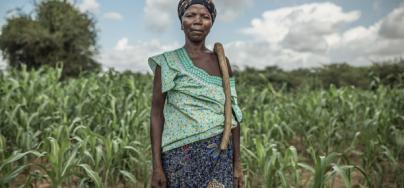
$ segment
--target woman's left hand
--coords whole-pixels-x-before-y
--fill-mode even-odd
[[[242,188],[244,183],[244,178],[242,168],[240,161],[236,162],[234,162],[234,188]]]

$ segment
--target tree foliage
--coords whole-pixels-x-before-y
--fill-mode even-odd
[[[2,31],[0,37],[0,48],[5,58],[11,67],[21,68],[21,64],[26,64],[29,69],[36,69],[43,65],[55,66],[58,63],[62,63],[64,68],[63,73],[64,76],[76,76],[82,72],[92,70],[100,70],[100,66],[93,57],[97,52],[97,32],[95,26],[95,21],[86,13],[82,13],[74,6],[66,0],[45,0],[35,5],[35,15],[32,16],[21,12],[16,16],[7,19],[7,23],[2,27]]]
[[[288,71],[283,70],[275,66],[271,66],[267,67],[263,70],[259,70],[249,67],[244,70],[235,73],[238,80],[242,80],[243,84],[254,85],[259,88],[265,88],[269,82],[271,83],[275,89],[280,89],[288,91],[295,91],[300,88],[315,89],[327,89],[332,85],[338,88],[350,86],[363,89],[374,89],[381,85],[392,87],[404,87],[404,59],[400,59],[396,61],[374,62],[371,66],[363,67],[355,67],[345,63],[332,64],[317,68],[304,68]]]

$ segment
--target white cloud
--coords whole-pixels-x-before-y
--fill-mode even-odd
[[[253,19],[249,28],[243,29],[244,33],[256,39],[249,42],[235,42],[227,45],[231,57],[242,67],[247,65],[259,68],[263,68],[267,65],[275,65],[287,69],[292,69],[300,67],[311,67],[323,64],[327,64],[339,62],[346,62],[355,65],[368,65],[373,61],[379,61],[399,57],[404,55],[404,10],[404,6],[398,8],[394,10],[387,16],[379,21],[368,27],[360,26],[346,29],[349,24],[359,19],[361,13],[358,11],[345,12],[341,7],[331,3],[314,3],[297,6],[282,8],[265,12],[261,18]]]
[[[116,12],[108,12],[104,14],[104,18],[115,21],[119,21],[123,19],[123,17],[120,13]]]
[[[244,33],[252,35],[258,39],[267,41],[270,43],[278,43],[282,41],[287,37],[299,34],[299,31],[306,36],[306,34],[322,37],[328,34],[331,34],[345,24],[357,20],[360,16],[360,11],[343,12],[341,7],[331,3],[314,3],[312,4],[308,4],[292,7],[287,7],[265,12],[262,18],[257,18],[252,20],[250,28],[244,29]],[[305,37],[301,37],[303,40]]]
[[[381,24],[380,32],[380,36],[381,35],[387,38],[396,39],[404,38],[404,5],[400,8],[396,9],[385,18]]]
[[[385,19],[382,20],[369,27],[357,26],[359,27],[352,28],[340,34],[340,40],[332,46],[329,51],[329,55],[333,61],[346,62],[350,62],[355,65],[369,65],[373,61],[382,61],[387,59],[391,59],[402,56],[404,55],[404,38],[390,39],[379,35],[381,27],[381,24]]]
[[[231,21],[243,14],[246,9],[251,6],[254,2],[253,0],[218,0],[220,1],[215,1],[217,7],[216,7],[218,14],[218,19],[220,19],[226,21]]]
[[[167,31],[172,23],[172,20],[176,18],[173,16],[177,15],[177,3],[173,3],[173,1],[171,0],[146,0],[145,5],[144,11],[145,13],[145,17],[148,28],[156,32],[163,32]]]
[[[158,32],[165,32],[169,29],[172,24],[172,21],[180,21],[177,17],[177,8],[178,4],[172,0],[146,0],[144,9],[146,22],[149,29]],[[217,8],[216,7],[218,14],[217,18],[225,21],[232,21],[243,13],[246,8],[250,7],[254,0],[220,0],[215,1]]]
[[[98,0],[83,0],[81,4],[79,5],[79,9],[83,12],[89,11],[91,12],[95,12],[99,11],[100,5],[97,1]]]
[[[324,55],[298,52],[286,48],[282,48],[281,46],[272,45],[266,42],[252,42],[238,41],[236,42],[232,42],[225,45],[226,54],[229,58],[232,65],[235,65],[242,69],[246,67],[252,67],[260,69],[264,68],[267,66],[277,66],[286,70],[289,70],[301,67],[308,67],[319,66],[329,61],[328,57]]]
[[[359,11],[345,11],[340,7],[331,3],[314,3],[297,6],[282,8],[265,12],[262,17],[253,20],[250,27],[243,30],[247,35],[252,36],[253,40],[245,41],[235,41],[225,44],[226,53],[232,64],[242,69],[247,66],[258,68],[275,65],[287,70],[304,67],[313,67],[332,63],[345,62],[355,65],[368,65],[373,61],[380,61],[404,56],[404,43],[403,18],[404,6],[398,7],[385,17],[369,26],[360,26],[350,27],[351,24],[359,19],[361,14]],[[119,70],[131,70],[145,72],[150,72],[147,62],[147,58],[152,55],[179,47],[179,43],[171,44],[163,44],[157,40],[146,42],[130,42],[127,38],[123,38],[116,43],[115,49],[102,53],[101,62],[108,67],[115,67]],[[159,3],[155,0],[150,0],[150,2]]]
[[[113,67],[117,70],[121,71],[125,70],[129,70],[146,73],[147,72],[152,73],[147,63],[148,56],[149,57],[168,50],[172,50],[179,47],[179,43],[174,43],[169,45],[163,44],[157,40],[147,41],[149,42],[139,41],[131,44],[127,38],[121,38],[117,43],[113,50],[104,50],[104,51],[99,59],[102,64],[107,68],[109,67]]]
[[[368,27],[359,26],[347,30],[340,34],[339,33],[340,40],[332,45],[329,51],[331,59],[335,61],[342,61],[351,62],[356,65],[367,65],[371,63],[371,61],[381,61],[404,56],[404,26],[403,28],[404,20],[404,5],[395,9],[384,18]]]

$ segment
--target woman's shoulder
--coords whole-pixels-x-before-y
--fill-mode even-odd
[[[178,55],[181,49],[182,48],[176,48],[178,49],[168,50],[152,56],[150,57],[149,57],[148,61],[153,63],[154,62],[157,64],[166,66],[174,70],[179,70],[179,66],[181,59],[180,61],[179,55]]]
[[[148,58],[148,63],[151,68],[153,71],[154,72],[156,65],[160,65],[161,66],[163,70],[171,72],[174,71],[179,71],[177,53],[181,48],[176,48],[178,49],[169,50],[162,52],[158,54],[153,55]]]

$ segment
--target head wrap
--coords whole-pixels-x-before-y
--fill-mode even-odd
[[[212,19],[212,24],[215,20],[216,16],[216,11],[215,6],[213,2],[213,0],[180,0],[178,6],[178,15],[180,20],[182,20],[182,17],[187,9],[192,5],[195,4],[200,4],[206,7],[210,14]]]

